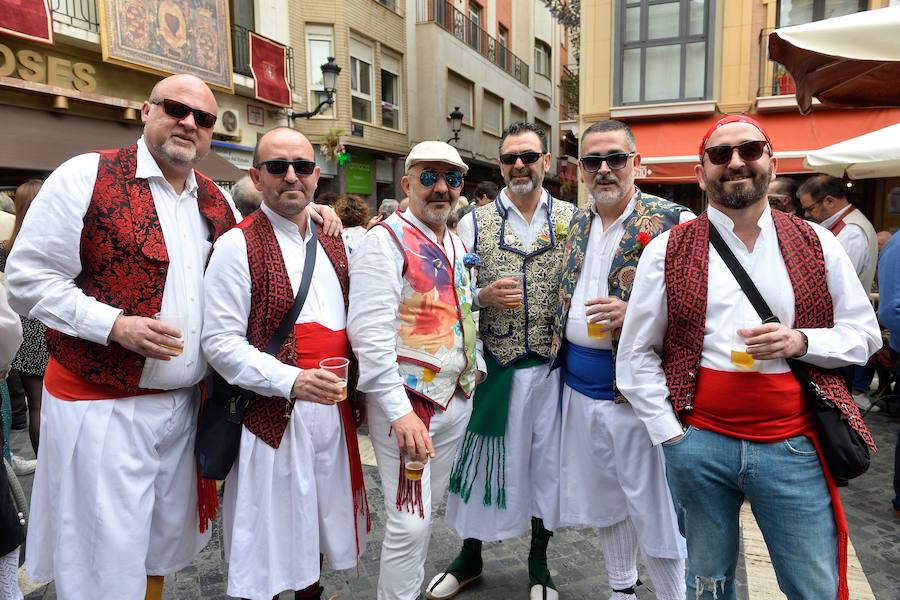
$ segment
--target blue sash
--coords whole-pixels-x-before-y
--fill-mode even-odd
[[[576,391],[595,400],[614,400],[613,382],[614,368],[611,350],[590,348],[567,342],[562,374],[564,383]]]

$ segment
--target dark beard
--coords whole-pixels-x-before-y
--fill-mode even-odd
[[[723,207],[731,209],[742,209],[752,205],[766,198],[769,182],[771,178],[771,170],[753,175],[751,188],[740,187],[728,192],[724,191],[724,184],[722,180],[712,181],[707,181],[707,192],[712,200]]]

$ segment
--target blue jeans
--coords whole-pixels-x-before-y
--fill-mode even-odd
[[[776,443],[754,443],[690,427],[680,440],[663,446],[666,460],[667,478],[688,552],[687,598],[736,600],[734,578],[739,546],[739,512],[746,497],[749,501],[754,515],[766,542],[780,588],[789,600],[833,600],[837,593],[837,541],[831,501],[825,478],[813,445],[807,438],[800,436]]]

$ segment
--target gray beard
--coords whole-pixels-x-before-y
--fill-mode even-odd
[[[530,193],[536,189],[537,183],[533,177],[526,183],[513,183],[511,182],[507,184],[510,191],[517,195],[524,195]]]
[[[154,145],[153,148],[169,163],[176,166],[192,166],[202,159],[198,154],[196,146],[189,150],[176,147],[172,144],[169,138],[161,145]]]

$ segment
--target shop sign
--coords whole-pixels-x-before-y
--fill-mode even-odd
[[[353,152],[351,162],[344,167],[346,191],[348,194],[365,195],[372,195],[372,160],[370,156]]]
[[[25,48],[16,50],[0,42],[0,76],[18,78],[28,82],[46,84],[57,87],[73,89],[84,92],[92,92],[96,90],[96,68],[89,63],[74,61],[51,54]]]

